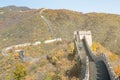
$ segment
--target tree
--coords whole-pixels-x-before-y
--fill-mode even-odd
[[[27,70],[25,66],[23,64],[19,63],[20,64],[17,64],[14,71],[13,70],[14,78],[16,80],[20,80],[24,78],[27,74]]]

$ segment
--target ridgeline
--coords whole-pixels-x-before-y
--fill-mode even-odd
[[[119,50],[120,45],[119,40],[120,42],[120,35],[119,37],[120,31],[120,27],[119,29],[120,23],[120,15],[111,14],[101,13],[85,13],[87,14],[82,13],[63,9],[57,10],[55,10],[47,9],[43,11],[42,14],[49,22],[53,30],[54,34],[54,36],[59,37],[60,37],[65,40],[69,40],[67,41],[73,40],[73,32],[76,30],[91,30],[91,31],[93,35],[93,40],[98,42],[110,50],[115,53],[120,54],[120,48]],[[42,40],[51,39],[51,35],[49,31],[48,26],[45,22],[40,16],[40,14],[39,12],[43,9],[32,9],[25,7],[7,6],[8,7],[4,7],[0,8],[0,47],[3,48],[11,45],[20,44],[27,42],[34,42],[40,40],[40,41]]]

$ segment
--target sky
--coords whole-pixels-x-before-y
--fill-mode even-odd
[[[8,6],[10,5],[21,6],[25,6],[31,8],[36,8],[34,9],[43,8],[58,9],[67,9],[75,11],[77,11],[85,13],[92,12],[105,13],[120,14],[120,0],[0,0],[0,7]]]

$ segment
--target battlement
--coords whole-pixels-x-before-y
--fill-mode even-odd
[[[76,34],[79,35],[79,40],[85,39],[83,38],[85,37],[89,46],[93,45],[92,44],[92,36],[91,31],[76,31],[75,30],[74,35]],[[75,35],[74,37],[76,38]]]
[[[91,75],[96,75],[95,73],[90,73],[92,70],[93,69],[88,66],[92,66],[95,70],[96,68],[95,72],[98,73],[96,72],[100,73],[96,70],[100,69],[102,72],[104,71],[108,72],[106,73],[110,75],[104,75],[104,73],[100,76],[104,76],[102,77],[106,78],[106,80],[119,80],[118,76],[117,78],[116,75],[111,65],[110,64],[109,60],[108,60],[106,55],[103,54],[101,55],[96,56],[90,48],[90,47],[92,44],[92,38],[91,31],[75,31],[74,34],[74,45],[76,53],[76,56],[80,57],[78,58],[79,62],[80,60],[82,64],[81,70],[81,74],[79,74],[83,76],[80,76],[80,79],[83,80],[88,80],[90,79],[90,75],[93,74]],[[84,46],[81,46],[84,48],[80,49],[82,47],[79,47],[81,42],[85,43],[84,44]],[[84,58],[83,52],[89,59],[87,61],[87,58]],[[97,67],[95,67],[101,64],[105,66],[101,66],[101,68]],[[94,64],[96,63],[94,62],[97,61],[99,64]],[[95,76],[91,76],[92,78],[96,78]],[[92,61],[93,63],[91,64],[92,63],[88,63]],[[98,61],[102,61],[102,63],[100,62]],[[94,65],[93,64],[97,65],[95,66]],[[80,67],[79,65],[78,67]],[[99,79],[101,80],[101,78]],[[105,77],[106,76],[108,77]]]

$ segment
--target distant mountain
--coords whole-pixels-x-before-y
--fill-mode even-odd
[[[16,10],[14,11],[19,10],[25,11],[26,10],[30,10],[30,8],[26,7],[19,7],[12,5],[11,6],[1,7],[0,9],[7,10]]]
[[[85,14],[78,12],[67,10],[62,9],[60,10],[54,10],[48,9],[44,11],[43,11],[42,15],[45,17],[50,24],[50,25],[53,29],[55,38],[56,37],[60,37],[66,40],[72,41],[73,39],[73,32],[76,30],[91,30],[92,32],[93,37],[93,41],[95,41],[99,42],[107,48],[116,53],[120,54],[120,35],[119,37],[120,31],[120,15],[111,14],[99,13],[89,13]],[[15,44],[28,42],[32,42],[40,40],[50,39],[51,37],[50,31],[49,31],[47,23],[40,17],[40,13],[41,9],[30,9],[26,7],[7,6],[0,9],[0,12],[2,12],[0,15],[0,45],[2,48],[8,46]],[[17,10],[24,10],[23,12],[19,11]],[[10,12],[9,9],[12,9]]]

